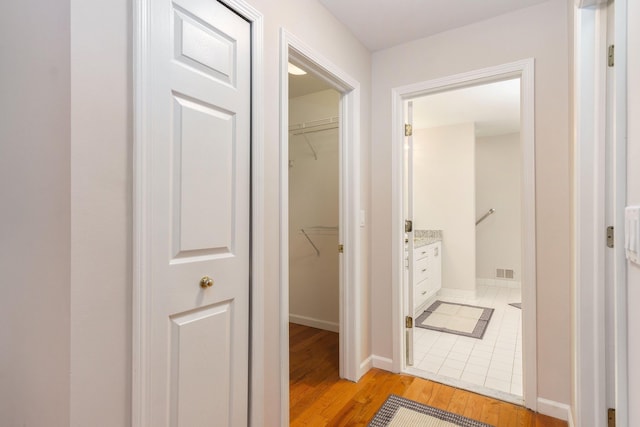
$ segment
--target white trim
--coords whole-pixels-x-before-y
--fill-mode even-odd
[[[575,0],[576,7],[579,8],[585,8],[603,5],[607,5],[607,0]]]
[[[392,91],[392,196],[392,279],[394,283],[403,283],[404,232],[402,179],[403,139],[403,101],[445,89],[474,85],[512,77],[521,76],[521,132],[523,164],[522,168],[523,178],[523,221],[522,225],[523,241],[522,263],[523,303],[523,339],[524,399],[526,407],[536,411],[537,401],[537,358],[536,307],[536,243],[535,220],[535,182],[534,63],[533,58],[524,60],[395,88]],[[405,370],[403,353],[405,336],[402,307],[404,296],[404,286],[396,286],[392,296],[393,336],[393,373]]]
[[[147,402],[148,378],[143,365],[148,356],[148,332],[145,327],[148,311],[149,288],[148,284],[149,268],[147,253],[150,237],[147,233],[148,207],[151,190],[147,181],[149,134],[148,114],[150,90],[148,86],[150,30],[150,0],[141,0],[133,3],[133,82],[134,86],[133,115],[134,130],[133,153],[133,235],[132,346],[132,408],[131,421],[132,427],[148,426],[149,407],[143,407],[143,402]],[[264,222],[264,109],[264,77],[264,32],[263,15],[243,0],[219,0],[251,23],[251,112],[252,116],[251,149],[251,199],[252,213],[251,236],[251,262],[250,347],[249,422],[252,427],[264,426],[264,370],[260,366],[264,359]]]
[[[476,278],[476,282],[477,286],[485,286],[502,288],[517,289],[521,289],[521,282],[518,280],[504,279],[500,278],[498,279],[494,279]]]
[[[333,332],[339,332],[339,323],[327,321],[323,320],[300,315],[290,314],[289,317],[289,322],[292,323],[302,325]]]
[[[573,412],[570,407],[568,413],[568,417],[567,424],[568,422],[568,427],[576,427],[573,416]]]
[[[476,290],[467,290],[447,288],[440,288],[437,295],[441,297],[446,298],[452,300],[467,300],[476,298]]]
[[[628,0],[615,0],[615,47],[616,51],[615,64],[615,94],[614,153],[614,241],[619,242],[624,242],[624,209],[627,199],[627,70],[627,36],[628,32],[627,15]],[[616,423],[620,426],[627,426],[629,413],[628,390],[628,356],[627,289],[627,263],[625,259],[624,246],[618,243],[615,247],[614,258],[615,352],[615,395]]]
[[[534,63],[531,59],[522,69],[522,84],[521,95],[522,111],[521,132],[523,155],[522,171],[523,181],[523,208],[522,213],[523,241],[521,291],[522,295],[523,369],[523,395],[525,406],[536,411],[538,393],[537,384],[537,288],[536,227],[535,144],[535,127],[534,114],[535,108]]]
[[[148,208],[147,196],[150,192],[149,184],[146,179],[148,166],[144,148],[148,142],[148,109],[147,100],[149,95],[148,80],[145,75],[148,69],[149,55],[150,10],[148,1],[133,2],[133,81],[134,85],[133,114],[134,131],[133,152],[133,169],[134,181],[132,198],[133,202],[133,213],[132,248],[133,255],[132,310],[132,427],[141,427],[147,424],[145,418],[149,410],[141,404],[147,401],[148,379],[147,372],[143,369],[143,361],[148,358],[148,332],[142,328],[147,317],[147,303],[148,295],[147,278],[149,274],[146,252],[142,249],[149,246],[149,236],[144,232],[147,228]]]
[[[604,239],[605,215],[606,189],[602,187],[606,175],[605,152],[605,127],[607,112],[604,108],[606,95],[606,66],[603,59],[607,51],[607,3],[599,7],[575,9],[575,58],[575,134],[574,175],[575,196],[574,207],[575,227],[575,319],[574,386],[576,423],[587,426],[605,423],[607,403],[606,394],[605,332],[602,328],[605,316],[604,289],[605,279],[604,262],[606,251]],[[613,159],[613,223],[616,243],[624,240],[624,209],[626,198],[627,75],[627,0],[615,0],[615,39],[616,53],[614,73],[615,87]],[[628,372],[626,281],[627,267],[622,246],[616,244],[613,257],[614,281],[615,396],[616,422],[623,426],[628,425]],[[593,376],[584,376],[583,372],[590,372]]]
[[[399,371],[394,371],[394,362],[392,359],[374,355],[373,354],[370,358],[372,362],[372,367],[392,372],[397,372]]]
[[[606,110],[605,106],[606,80],[606,5],[598,8],[575,9],[575,32],[574,67],[575,71],[574,104],[575,137],[574,152],[574,193],[575,279],[574,322],[575,326],[574,383],[576,422],[585,427],[606,425],[606,376],[605,353],[605,270],[604,266],[605,254],[605,138]]]
[[[569,405],[565,404],[542,398],[538,398],[538,412],[545,415],[565,421],[568,421],[571,417],[571,410]]]
[[[360,205],[360,83],[285,29],[281,27],[280,62],[280,220],[280,365],[281,422],[282,426],[289,426],[289,338],[288,330],[289,302],[288,197],[288,61],[300,65],[326,81],[342,94],[340,102],[340,175],[339,241],[344,245],[344,252],[340,257],[340,316],[339,327],[340,377],[357,382],[361,375],[360,362],[361,353],[360,344],[361,291]]]
[[[365,360],[361,362],[359,372],[360,370],[359,377],[361,377],[372,368],[373,368],[373,358],[374,357],[370,356],[365,359]]]

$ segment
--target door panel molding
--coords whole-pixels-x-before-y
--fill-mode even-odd
[[[141,427],[149,424],[149,397],[147,393],[149,382],[146,365],[149,355],[149,331],[144,324],[149,315],[151,290],[149,285],[150,271],[150,255],[148,249],[150,241],[150,229],[149,214],[152,189],[148,178],[151,166],[149,153],[152,138],[150,122],[151,106],[150,55],[151,33],[151,6],[154,0],[143,0],[133,3],[133,128],[133,213],[132,236],[133,243],[132,280],[132,427]],[[250,207],[251,213],[250,302],[250,348],[249,421],[251,426],[262,426],[264,410],[264,369],[259,369],[264,359],[264,296],[263,292],[264,270],[264,113],[263,105],[264,93],[264,30],[263,15],[243,0],[218,0],[250,23],[251,87],[251,135],[250,139],[251,173],[251,192]],[[198,71],[203,77],[221,79],[234,77],[232,72],[225,77],[224,69],[215,71],[216,65],[207,60]],[[220,49],[223,41],[210,39],[211,33],[195,25],[189,36],[209,36],[208,44]],[[189,58],[203,53],[187,49],[183,59],[186,67],[194,68]]]
[[[340,108],[340,183],[339,242],[345,246],[340,261],[340,320],[339,325],[340,345],[340,377],[356,381],[366,372],[361,368],[360,329],[361,309],[360,271],[361,261],[360,227],[360,83],[289,32],[283,28],[280,35],[280,136],[280,303],[281,419],[281,426],[289,426],[289,288],[288,181],[288,62],[302,66],[324,80],[341,93]]]
[[[471,86],[516,77],[521,77],[521,131],[522,153],[522,225],[523,247],[522,255],[523,349],[523,396],[526,407],[533,410],[537,409],[537,362],[536,303],[536,241],[535,196],[535,139],[534,116],[534,58],[514,62],[394,88],[392,92],[393,103],[392,120],[392,213],[391,217],[392,243],[392,277],[394,282],[403,283],[404,248],[403,187],[403,178],[404,102],[410,99],[449,89]],[[404,320],[403,306],[405,299],[404,286],[397,286],[392,295],[393,337],[393,372],[401,372],[406,369],[403,353],[405,347]]]

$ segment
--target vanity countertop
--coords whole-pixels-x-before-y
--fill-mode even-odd
[[[440,241],[442,241],[442,230],[414,230],[414,248],[417,248]]]

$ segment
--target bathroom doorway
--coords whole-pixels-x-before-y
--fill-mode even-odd
[[[528,232],[530,181],[528,175],[532,141],[522,90],[524,77],[519,72],[487,78],[416,93],[400,98],[406,125],[403,152],[403,209],[407,220],[403,235],[403,305],[407,318],[403,330],[405,357],[402,371],[516,403],[526,403],[524,384],[530,385],[531,370],[525,370],[525,354],[536,334],[525,339],[523,324],[524,311],[535,310],[535,294],[531,303],[531,287],[536,287],[524,255],[530,250],[534,234]]]

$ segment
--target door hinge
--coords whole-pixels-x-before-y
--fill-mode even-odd
[[[344,251],[344,246],[343,244],[339,244],[338,247],[338,253],[343,253]]]
[[[405,231],[406,233],[411,232],[413,231],[412,226],[412,220],[405,220]]]
[[[613,408],[608,408],[608,427],[615,427],[616,425],[615,409]]]
[[[406,316],[405,319],[405,327],[409,329],[412,328],[413,328],[413,318],[409,316]]]
[[[405,136],[412,136],[412,125],[410,124],[405,124],[404,127]]]
[[[610,45],[608,48],[608,65],[609,67],[613,67],[615,63],[615,47],[614,45]]]
[[[614,227],[612,226],[608,226],[606,230],[606,241],[607,247],[612,248],[614,248]]]

